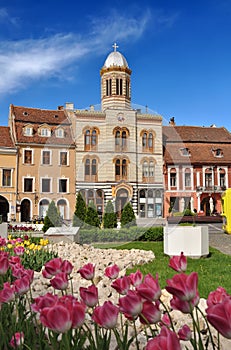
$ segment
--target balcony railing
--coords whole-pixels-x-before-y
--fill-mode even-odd
[[[212,193],[216,192],[220,193],[226,190],[226,186],[197,186],[196,189],[197,192],[214,192]]]

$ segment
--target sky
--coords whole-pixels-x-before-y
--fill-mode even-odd
[[[0,125],[8,125],[9,104],[20,106],[48,109],[56,109],[67,102],[73,102],[76,109],[85,109],[92,105],[100,107],[100,71],[108,54],[113,50],[112,46],[115,41],[119,47],[118,51],[124,55],[132,71],[131,82],[131,96],[133,106],[146,107],[149,112],[156,112],[162,116],[165,126],[173,116],[177,125],[210,126],[214,124],[219,127],[224,126],[231,132],[231,0],[144,0],[140,1],[120,0],[107,1],[47,0],[32,1],[28,0],[0,0]]]

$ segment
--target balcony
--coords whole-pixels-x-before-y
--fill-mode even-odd
[[[196,189],[197,192],[212,193],[210,192],[215,193],[215,192],[217,193],[221,193],[226,190],[226,186],[197,186]]]

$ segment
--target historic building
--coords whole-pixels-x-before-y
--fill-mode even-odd
[[[75,109],[73,104],[68,104],[64,107],[72,122],[74,131],[76,147],[76,192],[80,191],[88,204],[92,200],[97,207],[98,213],[102,215],[107,201],[111,200],[114,204],[119,219],[124,205],[130,201],[137,216],[145,218],[151,218],[162,216],[163,198],[163,180],[162,169],[163,165],[162,146],[162,116],[155,114],[142,113],[139,109],[133,109],[131,102],[131,71],[125,58],[118,50],[114,43],[114,50],[108,55],[100,72],[101,80],[101,111],[96,110],[92,105],[89,110],[83,110]]]
[[[181,212],[187,208],[194,210],[199,214],[204,215],[214,215],[222,211],[221,204],[221,195],[224,190],[231,186],[231,134],[223,127],[217,127],[213,125],[210,127],[176,126],[173,119],[169,126],[163,126],[163,144],[164,166],[165,191],[164,208],[164,217],[168,216],[171,211]]]
[[[8,221],[16,219],[16,197],[17,175],[17,149],[14,144],[11,137],[9,127],[0,126],[0,213],[2,221]]]
[[[18,150],[17,157],[16,199],[19,215],[18,220],[23,222],[45,217],[49,204],[53,199],[58,208],[63,219],[72,219],[71,215],[75,204],[75,145],[72,136],[71,125],[64,110],[47,110],[23,107],[18,107],[11,104],[9,115],[9,124],[13,141]]]

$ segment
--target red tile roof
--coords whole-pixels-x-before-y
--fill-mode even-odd
[[[11,138],[10,132],[10,128],[9,127],[1,126],[0,127],[0,147],[14,148],[14,144]]]
[[[74,145],[74,141],[72,135],[71,128],[71,124],[64,110],[49,110],[33,108],[24,107],[20,107],[11,105],[11,115],[14,116],[14,120],[16,133],[16,137],[17,143],[42,144],[69,145],[68,146]],[[51,136],[49,137],[40,136],[38,130],[43,124],[47,124],[51,130]],[[24,135],[23,128],[29,124],[33,127],[33,136],[28,136]],[[60,127],[64,129],[64,138],[56,137],[55,130]]]

